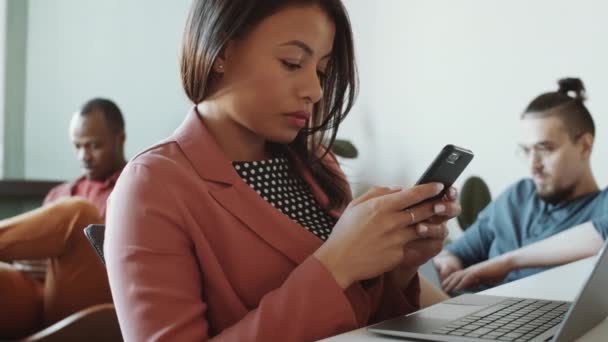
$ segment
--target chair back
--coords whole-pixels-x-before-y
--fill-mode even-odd
[[[20,342],[55,342],[76,341],[99,342],[106,342],[123,341],[115,310],[113,304],[103,304],[95,305],[77,312],[67,317],[35,334],[25,338]]]

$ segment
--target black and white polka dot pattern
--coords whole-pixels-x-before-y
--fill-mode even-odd
[[[282,157],[259,161],[233,162],[233,166],[242,179],[268,203],[293,220],[323,240],[327,239],[337,221],[327,213],[318,203],[308,186],[300,176],[292,170],[288,160]]]

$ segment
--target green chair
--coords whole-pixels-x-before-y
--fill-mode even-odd
[[[465,231],[470,225],[474,223],[479,212],[485,208],[487,204],[491,202],[491,194],[489,189],[485,182],[479,177],[473,176],[467,179],[460,190],[460,196],[459,201],[462,208],[462,213],[456,218],[462,230]]]

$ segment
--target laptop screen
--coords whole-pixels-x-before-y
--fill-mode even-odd
[[[608,284],[608,255],[607,250],[608,242],[606,242],[598,256],[593,270],[566,315],[553,341],[559,342],[566,341],[572,341],[583,335],[605,319],[608,314],[608,296],[605,295],[605,289]]]

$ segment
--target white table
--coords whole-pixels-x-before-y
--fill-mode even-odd
[[[481,294],[527,298],[533,298],[551,300],[573,301],[586,280],[592,269],[594,258],[589,258],[552,269],[526,278],[503,285],[481,292]],[[393,338],[385,337],[368,332],[365,327],[349,332],[322,340],[326,342],[349,342],[390,341],[395,342],[399,340]],[[608,341],[608,318],[578,340],[581,342],[603,342]]]

